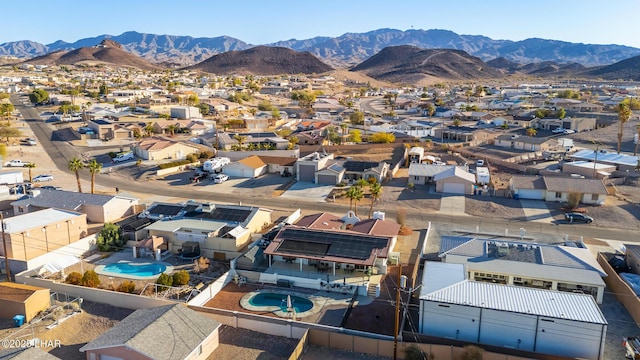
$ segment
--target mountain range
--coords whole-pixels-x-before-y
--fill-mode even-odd
[[[640,49],[621,45],[602,45],[575,43],[534,38],[520,41],[496,40],[481,35],[460,35],[448,30],[413,30],[379,29],[364,33],[347,33],[337,37],[318,37],[302,40],[293,39],[263,45],[289,48],[299,52],[309,52],[331,66],[344,68],[356,65],[376,54],[386,47],[404,45],[411,45],[424,49],[450,49],[461,50],[484,61],[502,58],[519,64],[536,63],[547,61],[566,64],[575,63],[589,67],[607,65],[640,55]],[[194,38],[189,36],[147,34],[130,31],[116,36],[104,35],[88,38],[84,38],[72,43],[65,42],[60,40],[46,45],[27,40],[0,44],[0,55],[30,58],[61,50],[70,50],[94,46],[103,40],[109,39],[121,44],[122,48],[150,62],[158,64],[191,65],[209,58],[214,55],[236,50],[245,50],[256,46],[228,36]]]

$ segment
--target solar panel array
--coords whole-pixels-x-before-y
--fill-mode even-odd
[[[354,172],[362,172],[365,170],[377,167],[380,164],[376,162],[356,161],[347,161],[342,165],[347,171]]]
[[[217,207],[211,212],[205,212],[191,211],[184,214],[185,218],[193,218],[215,220],[230,222],[236,222],[241,223],[246,221],[251,214],[252,210],[245,209],[229,208],[221,207]]]
[[[306,243],[309,248],[316,248],[318,243],[328,245],[324,254],[319,254],[326,256],[344,257],[363,260],[369,258],[373,249],[381,249],[389,245],[389,238],[360,235],[348,233],[317,231],[312,231],[304,229],[287,228],[283,230],[279,236],[284,240],[279,249],[292,247],[299,243]],[[293,243],[289,245],[286,245],[288,241]]]
[[[183,209],[183,205],[180,205],[158,204],[148,209],[149,214],[168,216],[175,216],[179,214]]]
[[[330,244],[316,243],[311,243],[302,241],[290,240],[286,240],[278,247],[278,251],[279,251],[291,254],[301,254],[315,256],[326,256],[330,246]]]

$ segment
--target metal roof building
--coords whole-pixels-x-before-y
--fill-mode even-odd
[[[594,299],[588,295],[464,280],[453,285],[420,296],[420,314],[419,331],[428,335],[527,351],[574,358],[599,359],[603,356],[607,322]]]

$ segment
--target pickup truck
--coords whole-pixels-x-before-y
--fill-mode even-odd
[[[29,165],[31,163],[27,162],[24,162],[18,159],[15,159],[10,161],[5,164],[6,167],[25,167]]]
[[[626,350],[626,355],[625,353],[626,358],[631,359],[640,359],[640,337],[634,336],[632,337],[627,337],[623,338],[623,346],[624,346]]]

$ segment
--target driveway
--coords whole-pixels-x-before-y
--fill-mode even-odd
[[[466,199],[464,195],[451,195],[447,194],[442,196],[440,207],[440,213],[444,214],[448,214],[462,216],[468,215],[465,212],[465,199]]]
[[[532,221],[548,223],[553,223],[554,219],[551,215],[549,210],[546,205],[545,201],[535,200],[520,200],[521,205],[528,221]]]
[[[313,202],[320,202],[325,203],[326,198],[334,187],[334,185],[318,185],[313,183],[305,182],[296,182],[283,193],[280,197],[283,198],[295,200],[301,200]]]

